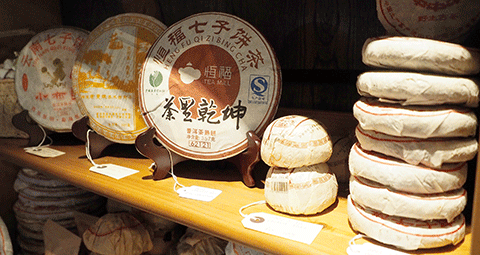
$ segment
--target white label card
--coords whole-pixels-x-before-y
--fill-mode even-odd
[[[348,255],[369,255],[373,254],[392,255],[407,255],[407,253],[402,252],[391,249],[373,244],[371,243],[363,243],[365,244],[360,244],[350,245],[346,250]]]
[[[38,147],[30,147],[24,148],[25,152],[38,156],[46,158],[51,158],[59,156],[65,154],[65,152],[53,149],[48,147],[42,146]]]
[[[253,213],[248,215],[241,221],[245,228],[246,228],[281,237],[300,242],[310,245],[316,237],[323,227],[323,225],[315,224],[292,219],[274,215],[266,213]]]
[[[177,194],[178,193],[180,197],[192,199],[202,201],[209,202],[211,201],[219,195],[219,194],[223,191],[214,189],[196,186],[192,186],[188,187],[184,187],[177,190]]]
[[[136,173],[140,171],[136,170],[130,168],[112,164],[101,164],[99,165],[91,166],[90,171],[105,175],[116,179],[120,179]]]

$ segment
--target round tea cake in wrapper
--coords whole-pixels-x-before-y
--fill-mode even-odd
[[[320,123],[307,117],[295,115],[289,115],[277,119],[271,122],[263,134],[261,148],[261,158],[267,165],[288,168],[294,168],[327,162],[333,153],[333,147],[331,139],[326,130]]]
[[[271,255],[260,251],[238,243],[233,242],[229,242],[226,247],[225,250],[225,255]]]
[[[70,187],[73,186],[69,183],[65,181],[61,180],[57,178],[52,178],[36,170],[35,170],[28,168],[22,168],[18,173],[16,178],[28,184],[33,185],[44,187]]]
[[[0,252],[3,254],[8,255],[12,255],[14,254],[13,250],[13,246],[11,240],[10,235],[8,231],[7,227],[1,217],[0,219]]]
[[[462,188],[447,192],[432,194],[422,194],[406,193],[394,190],[387,186],[379,184],[358,176],[351,176],[349,187],[351,197],[357,203],[361,205],[381,212],[385,214],[390,215],[410,218],[422,220],[446,219],[449,223],[464,210],[467,200],[467,194],[466,190]]]
[[[362,97],[353,105],[353,115],[358,121],[363,130],[372,130],[393,136],[406,137],[426,138],[439,137],[471,137],[476,134],[477,126],[477,118],[474,112],[470,108],[434,105],[435,106],[402,106],[397,104],[383,103],[373,98]]]
[[[98,134],[113,142],[127,144],[133,144],[137,136],[147,129],[138,105],[138,81],[141,68],[148,50],[156,39],[167,28],[164,24],[154,18],[147,15],[135,13],[126,13],[108,18],[92,31],[78,54],[72,73],[73,88],[76,96],[78,105],[82,113],[88,117],[90,127]]]
[[[338,185],[335,175],[329,172],[329,167],[325,162],[319,164],[289,169],[277,167],[271,167],[268,172],[266,177],[264,190],[266,201],[274,210],[291,214],[298,214],[309,215],[321,212],[335,202],[337,197]]]
[[[228,243],[228,241],[219,238],[211,235],[191,228],[187,228],[183,236],[181,237],[172,253],[180,255],[204,254],[215,255],[221,255],[225,254],[225,249]]]
[[[363,150],[358,143],[352,146],[350,151],[348,164],[351,175],[360,176],[365,178],[390,187],[396,190],[409,193],[426,194],[442,193],[453,190],[460,189],[466,182],[468,170],[468,165],[466,162],[443,164],[441,168],[435,169],[422,165],[412,165],[402,160],[372,151]]]
[[[382,133],[363,129],[358,125],[356,129],[356,136],[359,143],[364,150],[375,151],[386,155],[401,159],[413,165],[423,164],[433,168],[440,168],[445,163],[456,163],[468,161],[472,159],[476,156],[478,149],[478,142],[474,137],[458,138],[434,138],[424,139],[405,137],[390,136]]]
[[[380,37],[367,39],[362,50],[362,59],[365,64],[369,66],[392,69],[402,69],[420,72],[424,71],[450,75],[472,75],[477,74],[480,70],[480,52],[478,49],[468,48],[457,44],[422,38],[393,36],[391,37]]]
[[[406,250],[414,250],[428,248],[436,248],[446,246],[451,244],[455,245],[463,240],[465,236],[465,218],[462,213],[449,223],[445,220],[436,220],[424,221],[401,217],[387,215],[371,209],[363,207],[354,201],[349,194],[347,201],[347,210],[350,224],[355,231],[358,231],[382,243],[392,245],[398,248]]]
[[[207,12],[190,16],[172,25],[158,38],[149,51],[141,73],[139,90],[140,104],[147,125],[155,128],[157,138],[166,148],[183,157],[199,160],[218,160],[228,158],[243,152],[248,146],[247,133],[253,130],[259,137],[275,115],[281,94],[281,81],[280,68],[273,50],[265,39],[252,25],[241,19],[229,14],[213,12]]]
[[[414,72],[386,71],[373,71],[365,72],[359,75],[356,82],[357,91],[361,96],[372,97],[377,97],[381,101],[396,103],[403,105],[434,105],[451,104],[469,107],[477,107],[479,102],[479,80],[470,77],[450,76]]]
[[[61,220],[71,219],[74,217],[74,213],[77,211],[94,214],[102,210],[103,205],[101,200],[95,200],[90,203],[84,204],[80,204],[72,205],[64,207],[58,206],[45,206],[37,205],[39,206],[25,205],[21,200],[17,200],[13,206],[14,213],[15,212],[16,219],[45,221],[49,219],[56,221]]]
[[[332,155],[326,163],[328,164],[330,170],[336,177],[338,182],[345,183],[349,181],[350,173],[348,164],[349,158],[349,154],[352,147],[356,142],[355,134],[352,129],[348,134],[341,136],[332,136],[331,138],[333,146],[333,150]]]
[[[27,110],[31,118],[39,125],[55,132],[70,132],[72,124],[83,116],[76,103],[76,99],[72,89],[71,73],[75,60],[80,48],[84,43],[88,36],[88,32],[83,30],[71,27],[66,27],[62,28],[56,28],[43,31],[34,36],[21,51],[18,57],[15,75],[15,87],[19,103],[23,109]]]
[[[393,35],[408,36],[430,38],[446,41],[461,41],[467,37],[469,32],[474,29],[480,18],[480,2],[476,1],[442,0],[417,0],[413,1],[395,0],[376,0],[378,18],[388,34]]]
[[[93,252],[101,254],[113,254],[134,255],[141,254],[150,250],[153,248],[151,238],[146,228],[130,213],[110,213],[103,216],[93,225],[88,228],[83,234],[83,241],[88,249]]]

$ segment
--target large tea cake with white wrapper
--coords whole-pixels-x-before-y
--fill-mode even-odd
[[[471,107],[477,107],[479,102],[479,83],[478,79],[471,77],[450,76],[444,75],[413,72],[407,72],[388,70],[375,70],[362,73],[358,77],[356,83],[357,90],[360,96],[371,97],[375,97],[384,102],[388,102],[397,103],[401,105],[436,105],[453,104],[458,106]]]
[[[363,150],[360,145],[357,143],[352,146],[349,156],[349,169],[352,176],[357,176],[365,178],[380,184],[388,186],[395,190],[407,193],[426,194],[430,194],[441,193],[462,188],[466,181],[468,170],[468,164],[464,162],[444,164],[439,168],[431,168],[421,164],[417,165],[410,164],[400,159],[392,157],[372,151]]]
[[[84,43],[88,36],[88,32],[80,29],[69,27],[46,30],[35,35],[22,50],[17,60],[15,76],[15,87],[19,103],[24,109],[28,111],[30,117],[39,125],[55,132],[70,132],[72,124],[83,116],[76,103],[76,99],[72,89],[71,71],[80,48]]]
[[[14,253],[13,245],[11,239],[7,226],[6,227],[5,223],[1,217],[0,218],[0,236],[2,237],[0,240],[0,252],[1,250],[3,254],[8,255],[13,255]]]
[[[395,0],[376,0],[377,14],[379,20],[389,35],[405,36],[409,36],[435,39],[444,41],[459,42],[465,39],[474,28],[480,18],[479,12],[480,8],[480,2],[476,1],[468,1],[448,0],[440,1],[418,0],[413,1]]]
[[[462,187],[467,177],[467,162],[475,157],[478,151],[478,143],[475,137],[478,123],[473,108],[478,106],[478,82],[471,76],[480,72],[479,51],[456,44],[428,39],[396,36],[390,37],[369,38],[364,45],[361,58],[366,65],[385,69],[363,73],[357,78],[357,90],[362,97],[354,105],[354,117],[360,122],[355,130],[358,143],[352,146],[349,157],[349,167],[352,174],[347,208],[352,228],[382,243],[408,250],[439,247],[459,243],[465,237],[465,220],[462,212],[466,204],[466,191]]]
[[[325,128],[318,122],[305,116],[293,115],[288,115],[274,120],[266,129],[262,138],[261,151],[261,155],[262,159],[267,165],[288,168],[293,168],[312,165],[325,162],[331,157],[333,150],[332,142]]]
[[[354,117],[358,120],[360,127],[365,130],[371,130],[394,136],[405,137],[427,138],[438,137],[471,137],[476,134],[477,126],[477,118],[474,112],[470,108],[438,105],[426,106],[403,106],[396,104],[384,103],[374,98],[361,97],[354,105],[353,110]]]
[[[347,196],[347,210],[350,223],[354,230],[361,232],[374,239],[385,244],[389,244],[401,249],[408,250],[412,250],[441,247],[452,244],[454,245],[460,242],[464,239],[466,227],[465,217],[461,214],[455,218],[451,223],[444,220],[432,220],[424,221],[408,218],[388,215],[372,209],[364,207],[352,200],[351,196]]]
[[[213,12],[207,12],[190,16],[170,26],[155,42],[149,51],[141,73],[139,91],[140,107],[147,125],[155,128],[157,139],[168,149],[185,158],[200,160],[218,160],[228,158],[243,152],[248,146],[247,132],[252,131],[260,135],[273,118],[276,112],[281,92],[280,68],[273,50],[265,39],[252,25],[241,19],[229,14]]]
[[[78,105],[82,113],[89,118],[89,125],[96,133],[113,142],[127,144],[133,144],[137,136],[147,129],[138,105],[138,80],[141,67],[149,48],[157,38],[166,28],[164,24],[154,18],[147,15],[134,13],[127,13],[111,17],[105,20],[91,32],[79,53],[72,71],[73,88],[76,96]]]
[[[431,194],[419,194],[397,191],[388,186],[380,184],[358,176],[351,176],[349,188],[350,190],[350,195],[355,202],[365,207],[368,207],[388,215],[392,215],[422,220],[446,219],[449,223],[464,210],[467,201],[466,190],[462,188],[446,192]]]
[[[410,70],[417,72],[431,72],[443,74],[460,76],[477,74],[480,70],[480,50],[461,46],[457,44],[428,39],[411,37],[392,36],[390,37],[380,37],[367,39],[362,49],[362,60],[366,65],[374,67],[399,70],[399,69]]]
[[[446,138],[442,137],[438,138],[422,139],[418,138],[393,136],[370,130],[365,130],[358,126],[356,127],[356,136],[362,148],[366,150],[373,151],[397,158],[405,161],[410,164],[417,165],[422,164],[434,168],[439,168],[445,163],[456,163],[465,162],[471,160],[476,156],[478,149],[478,142],[474,137]]]

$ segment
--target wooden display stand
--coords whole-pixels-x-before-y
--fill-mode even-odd
[[[153,180],[159,180],[164,178],[170,170],[171,166],[190,159],[172,152],[169,153],[165,147],[157,143],[155,136],[155,128],[149,128],[148,130],[138,136],[135,142],[137,150],[143,155],[153,160],[155,164],[154,169]],[[260,161],[260,146],[261,142],[259,137],[252,131],[250,131],[246,134],[248,142],[248,146],[246,150],[240,154],[227,159],[225,161],[233,163],[237,168],[241,172],[244,184],[249,187],[255,186],[255,181],[252,175],[252,171],[256,163]]]
[[[181,162],[189,160],[189,159],[172,152],[169,153],[166,148],[159,144],[155,136],[155,128],[151,128],[136,137],[135,144],[137,151],[144,156],[154,161],[154,167],[153,180],[160,180],[165,178],[169,172],[172,165],[175,165]],[[256,163],[260,161],[260,148],[261,140],[252,130],[246,133],[248,142],[248,146],[246,150],[238,155],[224,160],[227,162],[233,163],[237,168],[241,172],[244,184],[249,187],[255,186],[255,181],[252,175],[252,171]],[[94,132],[90,132],[88,139],[89,141],[89,151],[92,159],[99,158],[108,146],[115,143]],[[72,133],[79,139],[86,142],[89,128],[88,123],[88,117],[84,117],[72,124]]]
[[[73,123],[72,128],[72,134],[83,142],[87,142],[87,136],[88,134],[89,147],[90,156],[94,159],[100,157],[105,149],[110,145],[115,143],[94,132],[88,133],[89,128],[88,123],[90,119],[86,116]]]
[[[23,111],[17,114],[12,117],[12,124],[18,129],[27,133],[29,137],[29,141],[27,145],[27,147],[31,146],[35,146],[40,144],[44,138],[44,130],[33,120],[29,117],[28,112],[27,110],[23,110]]]

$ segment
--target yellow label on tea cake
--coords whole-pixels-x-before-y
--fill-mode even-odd
[[[166,28],[161,22],[147,15],[130,13],[117,15],[106,20],[93,30],[79,53],[72,73],[74,91],[77,96],[80,109],[89,119],[90,127],[99,134],[113,142],[130,144],[134,142],[137,136],[146,130],[146,126],[138,106],[138,77],[144,60],[151,45]]]

